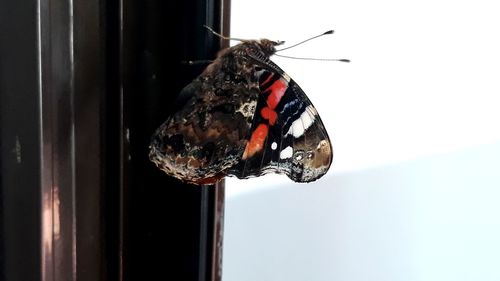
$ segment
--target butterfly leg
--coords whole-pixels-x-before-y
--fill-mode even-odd
[[[182,61],[181,63],[185,65],[207,65],[212,63],[214,61],[212,60],[196,60],[192,61],[191,60],[187,61]]]

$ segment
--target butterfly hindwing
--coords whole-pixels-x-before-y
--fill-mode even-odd
[[[183,89],[179,95],[182,101],[178,106],[177,111],[168,118],[157,130],[153,136],[150,147],[150,159],[162,170],[168,174],[187,182],[198,184],[214,183],[226,175],[226,170],[240,162],[240,158],[247,141],[246,139],[251,129],[254,112],[259,94],[258,83],[248,79],[224,63],[234,63],[234,61],[218,61]]]

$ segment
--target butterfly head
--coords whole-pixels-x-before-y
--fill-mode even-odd
[[[245,55],[249,54],[253,54],[258,56],[262,56],[269,57],[276,53],[276,46],[282,45],[285,41],[274,41],[266,39],[261,39],[259,40],[245,40],[240,44],[236,46],[240,53]]]
[[[285,42],[283,41],[274,41],[266,39],[260,39],[262,40],[254,41],[260,50],[267,56],[269,56],[273,55],[276,51],[276,46],[282,45]]]

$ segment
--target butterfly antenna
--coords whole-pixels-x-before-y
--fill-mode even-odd
[[[206,25],[203,25],[205,28],[213,34],[221,38],[221,39],[228,40],[238,41],[243,42],[247,40],[236,38],[227,37],[213,30],[213,29]]]
[[[280,57],[292,59],[308,60],[321,61],[333,61],[346,62],[350,62],[350,60],[346,59],[342,59],[314,58],[300,57],[296,57],[281,55],[275,53],[274,55]],[[292,48],[305,43],[309,41],[325,35],[329,35],[334,33],[334,31],[333,30],[329,30],[325,32],[307,39],[288,47],[286,47],[282,49],[277,50],[276,52],[278,52]]]
[[[299,57],[295,57],[282,55],[274,54],[275,56],[292,59],[306,60],[321,61],[334,61],[345,62],[347,63],[351,61],[348,59],[335,59],[321,58],[317,58]]]
[[[319,35],[317,35],[302,41],[291,46],[280,49],[275,52],[277,52],[289,49],[297,46],[319,37],[321,37],[325,35],[329,35],[334,33],[334,31],[333,30],[329,30]]]

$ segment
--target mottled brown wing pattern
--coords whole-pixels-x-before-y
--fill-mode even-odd
[[[208,184],[213,183],[226,175],[226,170],[240,161],[251,127],[259,92],[258,82],[248,73],[238,72],[234,64],[241,61],[219,59],[211,64],[200,76],[182,90],[180,96],[187,100],[185,104],[162,124],[153,136],[150,147],[150,158],[157,166],[168,174],[184,181],[197,184]]]

